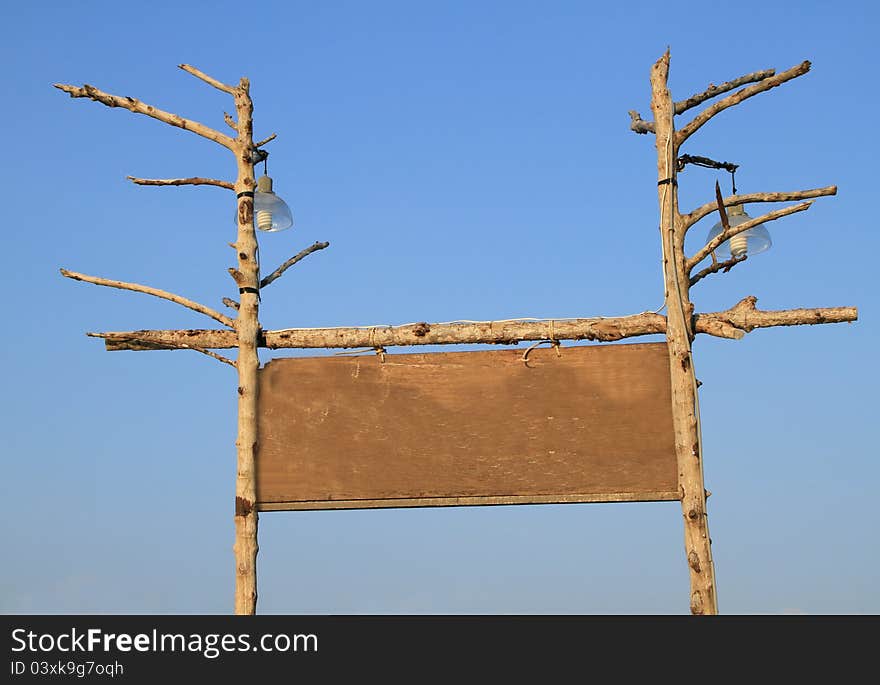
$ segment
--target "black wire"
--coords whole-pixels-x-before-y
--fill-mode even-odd
[[[677,158],[676,163],[677,171],[682,171],[687,164],[691,164],[705,168],[720,169],[726,170],[731,174],[732,188],[733,195],[737,193],[735,181],[735,174],[739,165],[728,162],[719,162],[706,157],[689,155],[685,154]],[[659,183],[669,182],[666,180]]]
[[[689,155],[680,156],[676,161],[678,171],[682,171],[687,164],[691,164],[705,168],[722,169],[726,170],[731,173],[735,172],[739,165],[728,162],[719,162],[706,157]]]

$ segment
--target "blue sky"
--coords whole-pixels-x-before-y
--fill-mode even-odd
[[[738,342],[700,337],[694,347],[701,399],[710,521],[722,613],[878,613],[877,371],[876,199],[877,4],[866,2],[617,3],[557,2],[344,3],[264,2],[243,14],[240,3],[30,2],[4,7],[6,83],[3,185],[8,189],[3,354],[6,363],[0,441],[4,469],[0,608],[2,612],[225,613],[232,608],[235,384],[231,369],[190,352],[108,353],[84,331],[212,326],[198,315],[163,301],[62,279],[59,268],[154,285],[214,306],[234,292],[226,270],[235,233],[230,193],[216,188],[137,188],[126,177],[235,176],[233,160],[220,146],[143,117],[64,96],[51,83],[89,83],[113,93],[134,96],[221,129],[230,100],[175,67],[185,61],[224,81],[251,78],[257,138],[276,132],[269,166],[277,190],[292,206],[297,228],[261,240],[262,263],[273,265],[319,239],[332,245],[291,270],[263,296],[262,322],[265,328],[630,314],[662,305],[653,138],[630,133],[627,110],[649,111],[648,68],[670,46],[670,87],[677,100],[749,71],[813,61],[811,73],[718,116],[689,141],[684,152],[738,162],[738,190],[751,193],[838,184],[840,194],[769,226],[775,247],[722,276],[709,277],[692,292],[698,311],[723,310],[751,293],[765,309],[858,305],[857,324],[760,330]],[[260,521],[259,610],[266,613],[687,613],[688,582],[678,504],[655,503],[264,514]],[[690,167],[679,178],[683,209],[711,200],[716,172]],[[695,250],[713,222],[705,220],[688,243]]]

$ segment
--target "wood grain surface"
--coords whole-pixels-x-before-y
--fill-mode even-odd
[[[263,511],[276,510],[609,501],[678,500],[678,493],[666,344],[588,345],[529,351],[527,365],[520,350],[385,355],[384,363],[377,356],[288,358],[274,360],[261,370],[257,462],[257,507]]]

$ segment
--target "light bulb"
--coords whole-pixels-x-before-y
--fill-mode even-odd
[[[759,225],[738,234],[721,244],[715,251],[722,260],[745,255],[753,255],[768,250],[772,245],[770,235],[765,226]],[[741,204],[727,208],[729,226],[733,228],[751,220],[750,216],[746,213]],[[723,232],[724,228],[720,221],[713,226],[708,235],[706,242],[708,243]]]
[[[254,195],[254,218],[256,228],[266,232],[276,232],[290,228],[293,224],[293,219],[291,211],[287,204],[272,191],[272,179],[265,174],[258,179],[256,191]]]
[[[272,231],[272,214],[270,210],[257,210],[256,214],[257,220],[257,226],[260,230],[267,231]]]

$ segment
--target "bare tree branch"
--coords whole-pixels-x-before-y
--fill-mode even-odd
[[[757,83],[736,92],[711,105],[695,116],[693,120],[675,133],[675,144],[676,148],[719,112],[736,105],[748,98],[771,89],[808,72],[811,65],[809,61],[805,61],[800,64],[776,75],[764,79]]]
[[[330,242],[321,242],[319,241],[301,251],[296,255],[287,260],[283,263],[270,274],[261,280],[260,284],[260,288],[264,288],[282,275],[286,270],[312,253],[327,248]]]
[[[751,203],[783,202],[801,200],[837,194],[837,185],[820,188],[787,192],[760,193],[733,195],[724,198],[723,203],[725,207]],[[717,201],[706,203],[687,214],[682,216],[683,224],[687,230],[702,219],[717,209]]]
[[[629,114],[631,118],[631,124],[630,126],[631,130],[639,134],[654,133],[655,131],[653,122],[649,122],[642,119],[641,115],[636,110],[630,110]]]
[[[236,362],[229,359],[213,351],[187,345],[182,345],[181,349],[191,349],[213,358],[221,362],[236,368],[237,366]]]
[[[229,365],[237,367],[236,362],[210,350],[188,344],[189,343],[181,342],[172,347],[165,346],[146,340],[139,340],[138,338],[132,337],[130,341],[134,348],[140,351],[157,350],[161,350],[166,351],[174,349],[186,349],[196,351]],[[102,334],[87,333],[87,337],[102,337]]]
[[[98,285],[144,293],[179,304],[185,307],[210,317],[230,328],[235,330],[235,322],[231,319],[208,307],[187,298],[148,286],[96,277],[70,271],[62,268],[60,272],[65,277]]]
[[[261,147],[269,142],[273,140],[278,136],[275,132],[266,138],[254,144],[254,147],[257,148]]]
[[[700,329],[700,318],[709,317],[716,321],[722,321],[748,333],[758,328],[852,322],[858,320],[858,312],[856,307],[810,308],[770,311],[756,309],[757,297],[748,296],[726,311],[706,315],[697,314],[697,328]]]
[[[748,256],[745,254],[735,256],[724,262],[718,262],[714,250],[711,252],[712,264],[705,268],[689,279],[689,286],[692,286],[700,280],[708,275],[722,270],[726,273],[738,263],[745,260]],[[730,230],[730,226],[720,189],[719,183],[716,181],[715,185],[716,203],[720,217],[720,222],[724,231]]]
[[[686,99],[674,103],[674,114],[678,115],[710,99],[746,84],[760,82],[776,74],[775,69],[768,69],[747,74],[717,86],[710,84],[707,89]],[[629,114],[631,118],[631,130],[640,134],[655,133],[654,122],[644,120],[636,110],[630,110]],[[683,137],[678,143],[683,142]]]
[[[223,83],[218,80],[211,77],[194,67],[187,64],[180,64],[179,67],[183,70],[198,78],[208,84],[226,93],[233,95],[235,94],[235,88]]]
[[[230,275],[233,279],[238,287],[242,287],[245,285],[244,281],[244,277],[242,273],[237,269],[230,266],[227,270]]]
[[[769,70],[757,71],[740,77],[724,83],[718,86],[712,84],[703,92],[692,96],[684,100],[676,102],[674,106],[674,113],[678,115],[698,105],[707,100],[746,84],[761,81],[776,74],[775,69],[767,69]]]
[[[550,321],[488,321],[433,324],[424,322],[399,326],[389,326],[311,329],[289,329],[277,331],[262,331],[260,346],[273,349],[367,348],[418,345],[480,343],[508,344],[549,339]],[[665,329],[665,317],[654,312],[625,317],[566,320],[553,320],[552,325],[553,340],[580,340],[615,341],[630,337],[663,333]],[[182,341],[205,348],[235,348],[237,339],[233,331],[195,329],[176,331],[146,331],[95,333],[88,335],[105,338],[109,349],[156,349],[156,345],[177,348]],[[141,344],[146,341],[153,347],[146,348]]]
[[[534,321],[503,321],[430,324],[425,322],[398,326],[270,330],[261,332],[260,346],[275,349],[317,349],[460,344],[464,343],[507,344],[548,339],[549,320]],[[720,312],[695,314],[694,319],[694,332],[737,340],[756,328],[850,322],[858,320],[858,310],[854,307],[845,307],[764,311],[755,309],[756,298],[749,296],[730,309]],[[238,346],[234,331],[203,329],[186,330],[150,330],[92,333],[86,335],[104,339],[108,350],[134,350],[177,349],[185,345],[217,349],[229,349]],[[657,313],[644,313],[624,317],[560,320],[553,320],[553,340],[589,340],[610,342],[644,335],[665,334],[667,318]]]
[[[164,111],[142,102],[135,98],[118,96],[106,93],[86,83],[81,87],[64,84],[54,84],[55,87],[67,93],[73,98],[88,98],[112,108],[119,107],[126,109],[134,113],[143,114],[167,124],[191,131],[196,134],[213,141],[229,149],[234,151],[234,139],[198,122],[184,118],[178,115]]]
[[[713,261],[713,264],[700,271],[689,279],[689,285],[692,286],[705,277],[713,273],[720,271],[727,272],[737,264],[744,261],[749,257],[746,253],[741,255],[732,257],[731,259],[721,262]]]
[[[234,300],[227,297],[222,298],[222,303],[226,306],[230,308],[235,310],[239,310],[240,304]]]
[[[688,273],[700,262],[719,247],[723,243],[732,237],[764,223],[772,221],[791,214],[807,210],[813,203],[811,201],[773,211],[730,228],[724,230],[717,236],[711,240],[692,257],[686,261],[686,269]]]
[[[211,185],[233,190],[234,184],[227,181],[201,177],[196,177],[173,179],[147,179],[128,176],[126,178],[136,184],[148,186],[170,186],[193,185]]]

